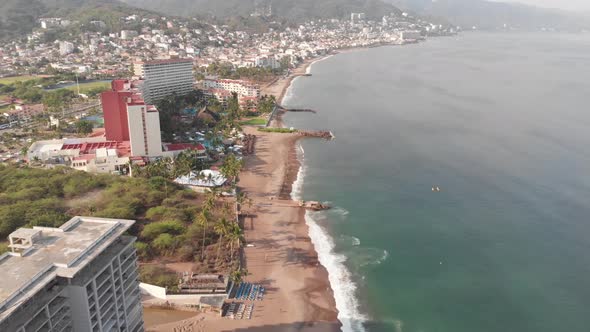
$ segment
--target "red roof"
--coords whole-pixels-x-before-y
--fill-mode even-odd
[[[124,152],[130,149],[129,142],[125,141],[125,142],[106,141],[102,142],[87,142],[75,144],[64,144],[61,149],[64,150],[73,150],[80,149],[80,155],[88,154],[92,154],[98,149],[104,148],[109,149],[117,149],[118,152]]]

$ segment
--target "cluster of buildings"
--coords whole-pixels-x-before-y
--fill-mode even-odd
[[[5,110],[2,114],[4,118],[4,124],[11,124],[18,123],[22,124],[31,122],[36,118],[43,115],[45,112],[45,106],[42,104],[28,104],[21,100],[10,98],[5,99],[7,100],[0,100],[0,108],[2,105],[9,106],[13,106],[9,109]]]
[[[40,28],[29,34],[27,42],[13,41],[0,46],[0,76],[16,74],[28,70],[39,70],[39,63],[63,70],[76,71],[88,76],[123,75],[137,59],[154,59],[175,57],[191,59],[195,67],[206,67],[213,63],[229,63],[236,67],[262,67],[276,69],[336,49],[388,43],[403,43],[410,35],[402,36],[403,32],[417,32],[420,36],[454,34],[456,29],[433,24],[405,13],[401,15],[393,14],[383,16],[381,20],[369,20],[364,13],[352,13],[350,21],[337,19],[310,21],[296,28],[272,29],[265,33],[250,33],[246,31],[232,31],[228,27],[203,23],[196,24],[189,20],[132,16],[121,19],[130,24],[122,30],[110,33],[92,31],[106,26],[104,22],[94,21],[82,26],[93,29],[83,29],[79,35],[73,35],[67,40],[47,41],[47,35],[54,29],[62,29],[75,23],[59,18],[41,19]],[[417,40],[418,35],[413,35],[409,40]]]
[[[89,172],[127,174],[133,164],[142,166],[151,159],[162,157],[173,157],[184,150],[189,149],[205,152],[200,144],[191,145],[163,144],[161,139],[160,116],[157,108],[145,99],[146,95],[152,102],[170,94],[170,87],[174,87],[174,93],[187,93],[193,90],[192,69],[190,60],[173,59],[164,61],[149,61],[137,65],[137,69],[143,74],[144,79],[111,81],[111,90],[101,93],[101,102],[104,119],[104,131],[97,131],[92,137],[43,141],[38,141],[32,144],[27,153],[28,160],[50,165],[63,165]],[[188,76],[184,71],[188,71]]]
[[[215,97],[222,105],[226,106],[229,99],[235,94],[242,109],[246,109],[255,112],[258,101],[261,96],[261,90],[259,85],[249,81],[243,80],[219,79],[215,77],[208,77],[199,83],[199,87],[203,90],[206,95]]]

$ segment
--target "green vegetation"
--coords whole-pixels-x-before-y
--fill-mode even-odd
[[[225,158],[223,163],[220,169],[220,173],[225,177],[228,179],[236,178],[239,174],[240,171],[243,166],[243,160],[239,160],[234,154],[230,154]]]
[[[75,125],[77,133],[86,135],[92,133],[93,129],[93,125],[91,122],[84,120],[79,120]]]
[[[137,249],[141,262],[153,261],[157,263],[164,257],[169,261],[182,261],[195,262],[202,271],[232,271],[236,265],[234,251],[238,250],[241,237],[241,229],[235,230],[236,224],[226,222],[235,219],[234,211],[229,203],[220,202],[214,192],[204,197],[159,177],[147,179],[90,174],[65,168],[58,168],[50,170],[27,168],[18,168],[14,166],[0,166],[0,238],[5,238],[19,227],[41,226],[58,227],[75,215],[138,220],[129,233],[138,237]]]
[[[240,125],[243,126],[256,126],[265,125],[267,122],[267,120],[263,118],[251,118],[253,119],[248,119],[250,120],[240,122]]]
[[[265,95],[260,98],[258,106],[258,112],[262,114],[268,114],[272,112],[277,103],[276,101],[276,97],[272,95],[271,96]]]
[[[13,84],[14,83],[18,82],[22,82],[39,79],[40,78],[36,76],[25,75],[21,76],[9,77],[0,78],[0,84],[5,85]]]
[[[10,250],[7,243],[0,243],[0,255],[2,255],[4,253],[9,251]]]
[[[102,82],[98,82],[80,83],[79,86],[81,94],[85,94],[91,96],[96,96],[102,92],[110,89],[110,83],[106,82]],[[66,88],[65,89],[72,91],[76,93],[78,92],[78,86],[74,85]]]
[[[22,36],[39,27],[38,18],[43,17],[58,17],[69,18],[76,21],[66,28],[56,28],[46,31],[45,42],[52,42],[68,35],[77,35],[85,31],[91,31],[95,27],[87,23],[93,20],[100,20],[105,22],[106,28],[100,31],[106,33],[134,27],[122,22],[121,17],[136,14],[157,17],[154,13],[130,7],[120,1],[106,0],[1,0],[0,5],[0,40],[4,40]]]
[[[28,103],[43,103],[50,112],[60,112],[77,96],[77,86],[72,86],[65,88],[47,91],[39,86],[48,86],[54,84],[56,79],[70,77],[65,74],[61,76],[52,78],[36,78],[28,80],[18,80],[6,85],[0,84],[0,94],[12,96],[16,98],[21,99]],[[109,84],[105,82],[80,83],[80,92],[89,96],[94,97],[100,93],[108,89]]]
[[[41,1],[3,0],[0,3],[0,39],[7,39],[17,37],[29,32],[39,23],[35,20],[47,10],[45,6]]]
[[[235,69],[231,63],[214,63],[210,65],[201,73],[197,72],[197,75],[206,73],[209,75],[215,75],[225,79],[241,79],[259,82],[268,82],[274,80],[278,75],[282,75],[288,67],[288,63],[285,61],[279,69],[274,69],[255,67],[248,68],[244,67]]]
[[[179,280],[178,276],[173,272],[168,270],[163,267],[155,265],[144,265],[140,267],[140,280],[145,283],[157,285],[161,287],[165,287],[169,291],[174,292],[178,290]]]
[[[301,22],[321,18],[350,17],[350,12],[365,12],[371,18],[381,18],[383,14],[395,12],[400,13],[402,12],[392,5],[378,0],[301,0],[297,1],[287,0],[272,0],[273,15],[271,19],[284,18],[291,22]],[[205,13],[224,18],[240,16],[245,20],[257,9],[264,10],[271,1],[261,1],[227,0],[221,1],[199,0],[175,0],[171,1],[153,0],[126,0],[127,3],[140,7],[163,12],[169,14],[190,16]]]
[[[282,133],[294,133],[298,131],[297,129],[285,128],[274,128],[267,127],[263,128],[258,128],[258,131],[263,132]]]
[[[173,141],[173,134],[185,132],[196,126],[205,125],[197,120],[189,125],[177,120],[183,115],[181,113],[184,108],[194,108],[199,109],[207,105],[207,101],[204,97],[202,91],[198,90],[195,90],[185,96],[172,95],[159,101],[156,105],[159,111],[161,130],[163,134],[162,140],[167,141]]]

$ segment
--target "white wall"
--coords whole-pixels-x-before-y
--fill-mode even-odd
[[[144,283],[140,283],[139,286],[141,293],[144,294],[150,295],[157,298],[165,300],[167,299],[166,290],[165,288],[149,284]]]
[[[155,156],[162,156],[162,151],[161,130],[160,125],[159,112],[146,112],[146,122],[148,146],[148,156],[152,157]]]
[[[127,106],[128,116],[129,133],[130,137],[131,153],[132,156],[146,156],[148,151],[145,151],[145,144],[143,130],[144,123],[142,117],[142,108],[145,109],[146,105],[130,105],[132,106]]]
[[[162,155],[162,148],[160,127],[159,112],[146,112],[146,105],[127,105],[131,152],[132,156],[143,156],[156,157]],[[146,142],[147,144],[147,152],[146,149]],[[145,130],[145,137],[144,134],[144,128]]]

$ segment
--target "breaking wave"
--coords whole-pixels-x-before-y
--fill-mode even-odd
[[[366,320],[365,316],[359,312],[359,305],[355,295],[357,287],[352,280],[352,276],[344,264],[347,259],[344,255],[338,254],[334,252],[335,243],[328,233],[318,223],[314,217],[319,215],[311,211],[306,211],[305,220],[309,228],[309,236],[318,255],[318,259],[328,272],[330,285],[333,291],[337,309],[338,309],[338,318],[342,325],[342,331],[347,332],[361,332],[365,331],[363,324]],[[304,151],[300,144],[298,156],[301,163],[297,177],[292,186],[291,198],[294,200],[302,200],[303,188],[303,183],[305,175],[304,155]],[[360,245],[360,239],[352,237],[353,245]]]
[[[359,306],[355,294],[357,289],[355,284],[352,280],[352,276],[344,264],[347,258],[343,255],[334,252],[334,243],[332,239],[324,229],[313,219],[312,214],[308,211],[305,216],[306,223],[309,228],[309,235],[317,253],[319,261],[328,270],[330,284],[333,290],[337,309],[338,309],[338,318],[342,325],[342,331],[347,332],[358,332],[365,331],[363,324],[366,320],[365,316],[358,311]]]

